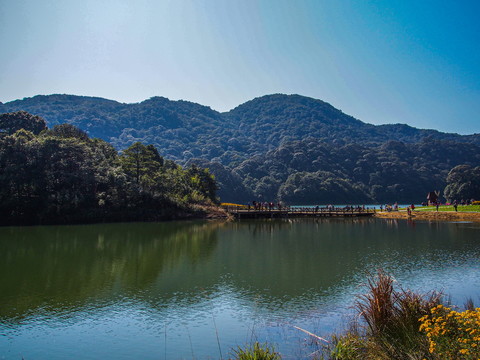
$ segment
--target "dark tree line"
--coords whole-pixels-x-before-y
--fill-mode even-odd
[[[66,223],[129,220],[151,220],[186,216],[194,211],[195,205],[213,204],[217,201],[215,180],[208,170],[193,166],[185,169],[171,161],[163,158],[154,146],[136,142],[119,154],[112,145],[103,140],[89,137],[85,132],[70,124],[55,125],[52,129],[47,129],[45,121],[39,117],[23,112],[0,115],[0,222],[4,224]]]
[[[163,156],[183,165],[193,158],[197,158],[220,163],[231,168],[235,167],[255,156],[264,154],[290,142],[302,141],[310,137],[321,143],[343,146],[350,144],[377,146],[391,140],[407,143],[416,143],[427,137],[437,140],[447,140],[462,143],[474,143],[480,146],[480,134],[464,136],[456,134],[448,134],[433,130],[423,130],[400,124],[377,126],[365,123],[346,114],[323,101],[297,95],[274,94],[261,97],[249,101],[226,113],[220,113],[205,106],[185,101],[174,101],[161,97],[154,97],[137,104],[125,104],[100,98],[66,95],[37,96],[0,105],[0,112],[24,110],[43,117],[50,127],[64,123],[69,123],[88,132],[89,136],[102,138],[112,144],[118,149],[124,149],[138,141],[147,144],[153,144]]]
[[[21,109],[43,116],[51,127],[64,123],[72,124],[94,137],[99,137],[109,142],[118,150],[132,146],[136,143],[152,144],[164,157],[184,166],[193,164],[210,169],[219,185],[218,193],[224,202],[270,201],[279,200],[294,204],[307,203],[423,202],[428,191],[445,189],[448,172],[457,165],[465,164],[474,167],[480,165],[480,134],[466,135],[450,134],[432,130],[423,130],[400,124],[375,126],[356,119],[322,101],[297,95],[274,94],[253,99],[226,113],[220,113],[205,106],[184,101],[172,101],[158,96],[136,104],[123,104],[106,99],[65,95],[37,96],[0,105],[0,111],[12,111]],[[125,164],[124,169],[133,182],[147,188],[151,179],[143,178],[141,165]],[[178,182],[175,191],[182,191]]]
[[[458,188],[464,193],[467,185],[456,185],[458,177],[464,183],[474,183],[475,166],[480,166],[480,147],[473,144],[436,140],[427,138],[418,143],[410,144],[397,141],[392,141],[379,145],[366,146],[358,144],[337,146],[310,139],[288,143],[264,154],[253,157],[232,168],[226,167],[220,164],[197,160],[198,165],[210,168],[215,174],[220,188],[219,195],[225,201],[251,201],[255,199],[263,201],[279,200],[289,204],[343,204],[392,203],[396,201],[404,203],[420,203],[426,200],[426,194],[431,191],[442,190],[449,184],[445,191],[446,195]],[[456,166],[465,164],[465,166],[451,170]],[[456,195],[458,199],[467,197]],[[237,189],[230,193],[231,188]]]
[[[474,199],[476,200],[480,200],[480,166],[474,167],[464,164],[455,167],[449,172],[446,181],[447,185],[444,191],[444,196],[449,202]]]

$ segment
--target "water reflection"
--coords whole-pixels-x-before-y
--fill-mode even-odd
[[[0,292],[2,296],[0,311],[0,318],[20,318],[38,308],[64,311],[69,308],[83,305],[92,299],[101,299],[110,300],[119,297],[134,297],[142,294],[156,283],[162,275],[174,272],[182,278],[170,278],[163,282],[162,296],[168,299],[181,288],[186,290],[192,285],[187,271],[181,276],[178,270],[185,267],[192,268],[210,257],[217,244],[217,231],[221,224],[217,223],[168,223],[156,224],[120,224],[76,226],[9,228],[0,228],[0,271],[3,275],[0,280]]]
[[[140,356],[139,347],[147,347],[146,338],[158,347],[146,353],[150,357],[158,353],[159,338],[165,336],[163,348],[166,358],[190,357],[190,340],[194,343],[196,357],[217,357],[212,318],[221,330],[222,346],[228,349],[242,340],[254,325],[259,334],[271,336],[270,340],[279,341],[278,336],[268,335],[279,323],[313,327],[321,317],[323,329],[330,313],[339,313],[352,303],[352,296],[360,291],[358,285],[365,280],[365,273],[383,267],[408,287],[430,290],[439,284],[459,298],[466,296],[478,297],[477,290],[480,284],[480,234],[478,225],[462,223],[435,223],[370,219],[279,219],[275,220],[228,222],[185,222],[45,227],[30,227],[0,228],[0,325],[29,334],[29,344],[33,333],[40,330],[59,336],[54,327],[70,330],[72,336],[92,337],[91,342],[103,334],[103,341],[127,342],[131,348],[115,351],[111,347],[106,356],[128,354],[127,358]],[[167,353],[167,335],[172,344],[185,350],[183,354]],[[11,346],[25,347],[18,336],[9,332]],[[81,353],[81,347],[71,347]],[[93,358],[103,355],[97,352]]]

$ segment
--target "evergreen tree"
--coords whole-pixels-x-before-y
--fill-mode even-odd
[[[138,186],[147,187],[155,183],[155,175],[161,168],[163,164],[163,159],[152,145],[147,146],[137,141],[124,151],[121,157],[121,164],[124,171]]]
[[[29,131],[36,135],[42,131],[47,129],[46,123],[44,119],[38,116],[32,115],[24,111],[19,111],[11,113],[0,114],[0,133],[12,134],[21,129]]]
[[[447,185],[444,191],[444,195],[451,203],[455,200],[480,199],[480,167],[473,168],[469,165],[459,165],[450,170],[446,179]]]

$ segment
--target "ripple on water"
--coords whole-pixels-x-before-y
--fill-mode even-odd
[[[311,338],[294,327],[295,325],[324,337],[347,322],[356,294],[361,293],[368,272],[374,273],[379,266],[392,274],[403,287],[423,291],[442,289],[461,305],[468,295],[476,299],[480,285],[480,259],[479,227],[468,223],[420,223],[368,221],[346,222],[317,221],[267,222],[240,222],[217,229],[206,224],[201,228],[172,223],[163,237],[163,226],[152,235],[145,231],[146,226],[128,225],[129,238],[123,238],[123,231],[110,238],[102,225],[89,227],[89,231],[100,231],[105,235],[101,252],[88,241],[90,234],[70,248],[70,236],[83,237],[68,227],[56,230],[66,232],[65,237],[26,240],[16,239],[5,252],[0,253],[0,266],[8,263],[1,258],[10,252],[8,267],[3,273],[16,275],[10,282],[0,283],[0,347],[9,358],[55,359],[76,358],[158,359],[197,358],[219,358],[218,340],[225,359],[232,347],[255,339],[274,342],[286,357],[306,357]],[[30,278],[22,269],[33,262],[40,277]],[[68,296],[65,286],[78,291],[78,296]],[[59,276],[64,270],[68,278]]]

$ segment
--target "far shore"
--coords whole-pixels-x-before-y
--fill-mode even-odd
[[[480,212],[444,211],[412,211],[412,215],[409,217],[407,211],[402,210],[400,211],[390,211],[392,212],[381,211],[380,213],[378,210],[374,216],[379,218],[396,219],[428,220],[433,221],[463,221],[480,222]]]

